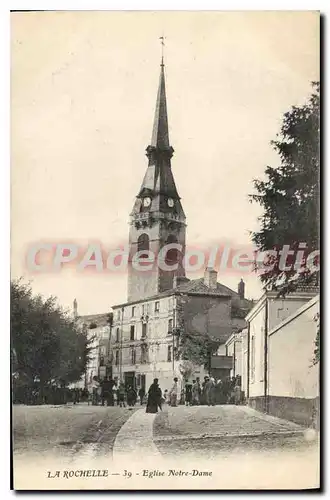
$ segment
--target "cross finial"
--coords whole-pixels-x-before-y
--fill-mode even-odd
[[[164,66],[164,53],[165,39],[164,35],[160,37],[159,38],[161,42],[162,50],[161,55],[162,53],[161,62],[161,66]]]

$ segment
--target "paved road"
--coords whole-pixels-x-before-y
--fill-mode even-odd
[[[90,469],[101,468],[107,469],[112,476],[111,488],[118,481],[117,488],[130,487],[119,481],[125,481],[124,471],[132,468],[132,474],[143,475],[143,470],[153,471],[155,467],[167,469],[174,466],[181,471],[189,464],[190,468],[212,468],[219,475],[217,488],[276,487],[279,482],[289,488],[291,479],[305,479],[304,487],[317,483],[318,469],[318,448],[315,440],[300,427],[288,422],[262,415],[248,408],[231,406],[165,408],[164,412],[154,415],[146,414],[144,408],[93,407],[81,404],[75,406],[47,407],[33,407],[17,406],[13,407],[14,465],[20,485],[28,483],[32,488],[38,476],[39,489],[55,487],[55,480],[51,483],[47,476],[56,470],[66,468],[74,470],[81,467]],[[185,483],[182,479],[173,478],[170,483],[163,478],[156,478],[158,487],[182,488]],[[210,478],[204,478],[203,488],[211,488]],[[142,485],[145,489],[155,487],[150,483],[146,484],[146,478]],[[75,488],[73,480],[64,488]],[[99,481],[92,487],[101,488],[103,483]],[[276,482],[269,485],[269,478]]]
[[[113,407],[91,406],[83,404],[79,405],[55,406],[27,406],[21,405],[13,407],[13,446],[15,455],[43,456],[57,455],[70,457],[80,453],[89,445],[98,443],[98,452],[111,454],[113,445],[118,432],[123,425],[137,409],[132,409]]]

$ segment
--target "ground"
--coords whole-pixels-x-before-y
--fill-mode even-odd
[[[317,435],[291,422],[264,415],[244,406],[227,405],[211,407],[188,407],[166,408],[157,414],[145,414],[145,408],[96,407],[81,404],[62,406],[13,406],[13,439],[15,487],[19,489],[33,487],[39,474],[39,489],[54,488],[58,479],[48,479],[56,471],[104,468],[112,477],[112,485],[117,484],[118,488],[124,488],[120,481],[125,472],[142,481],[150,473],[154,481],[157,474],[174,466],[179,475],[189,476],[197,473],[191,471],[203,468],[217,474],[217,488],[249,487],[248,482],[257,481],[253,487],[267,488],[269,484],[268,468],[274,480],[289,487],[293,478],[303,477],[307,487],[316,486],[318,479],[318,456]],[[162,486],[166,488],[184,488],[186,478],[173,477],[170,484],[168,479]],[[215,479],[203,478],[205,488],[210,488]],[[160,488],[164,478],[156,478]],[[76,484],[73,477],[69,488]],[[100,479],[95,487],[100,488]],[[261,466],[264,473],[259,473]]]

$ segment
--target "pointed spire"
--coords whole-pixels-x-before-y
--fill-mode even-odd
[[[161,63],[161,67],[158,92],[157,97],[156,105],[154,122],[152,135],[151,146],[162,150],[170,148],[168,127],[167,106],[166,100],[165,79],[164,69],[163,54],[162,56]]]
[[[164,59],[162,48],[159,84],[151,143],[146,149],[146,155],[148,158],[148,167],[131,213],[133,220],[135,216],[143,211],[142,200],[145,196],[151,198],[151,203],[147,208],[150,213],[174,213],[178,221],[184,222],[185,215],[181,205],[180,198],[175,183],[171,167],[171,159],[175,150],[170,146],[168,124],[167,108],[165,84]],[[175,202],[174,206],[169,203],[169,198]],[[160,37],[163,47],[163,37]]]

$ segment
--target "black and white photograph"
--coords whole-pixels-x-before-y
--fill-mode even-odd
[[[13,486],[14,490],[319,490],[320,484],[320,11],[308,11],[186,11],[34,10],[10,12],[10,146],[11,180],[10,374]]]

